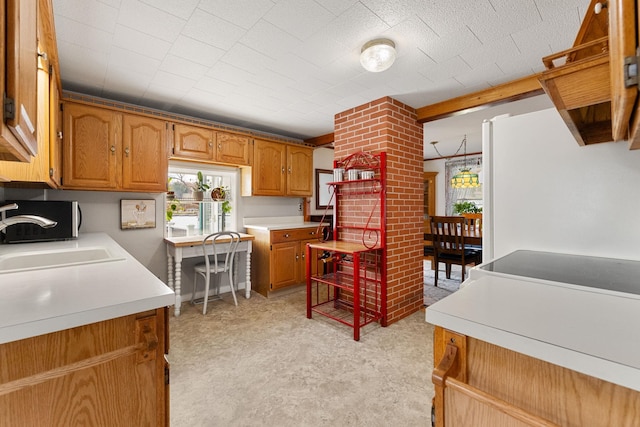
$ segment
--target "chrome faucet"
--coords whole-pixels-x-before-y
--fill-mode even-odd
[[[0,231],[1,231],[12,225],[22,223],[31,223],[36,224],[44,228],[51,228],[56,226],[57,222],[48,219],[43,217],[32,215],[19,215],[10,217],[0,220]],[[0,206],[0,212],[4,212],[8,210],[18,209],[18,205],[16,203],[12,203],[4,206]]]

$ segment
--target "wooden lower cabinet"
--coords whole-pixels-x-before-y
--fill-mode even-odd
[[[247,233],[255,236],[252,255],[252,289],[267,297],[271,293],[288,287],[304,283],[306,278],[306,267],[305,263],[306,251],[306,243],[311,242],[317,242],[317,227],[276,230],[271,231],[248,228]]]
[[[640,392],[636,391],[470,337],[436,327],[434,335],[434,369],[432,377],[435,388],[434,406],[435,410],[435,426],[472,426],[476,427],[517,426],[553,426],[580,427],[637,426],[640,419]]]
[[[168,331],[167,308],[126,316],[0,345],[0,425],[7,426],[169,426],[169,401],[168,380],[169,370],[165,355],[168,351]]]

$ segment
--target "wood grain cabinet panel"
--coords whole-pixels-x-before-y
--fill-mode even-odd
[[[94,190],[166,192],[168,164],[167,135],[167,123],[161,120],[119,112],[94,106],[66,102],[64,106],[63,155],[63,188]]]
[[[64,107],[63,144],[63,184],[65,188],[114,190],[118,189],[117,170],[119,159],[122,155],[121,146],[121,139],[122,115],[113,111],[81,104],[65,103]]]
[[[0,345],[0,414],[0,426],[71,426],[75,425],[108,426],[168,426],[168,403],[167,372],[164,357],[168,349],[166,308],[118,318]]]
[[[216,153],[215,158],[217,162],[240,166],[247,166],[251,164],[251,155],[252,151],[251,140],[249,137],[240,135],[223,132],[218,132],[216,139]]]
[[[304,283],[306,276],[305,260],[306,252],[306,243],[311,242],[317,242],[317,227],[312,227],[275,230],[270,231],[259,229],[248,228],[247,233],[255,237],[252,256],[252,288],[263,295],[268,296],[273,292],[292,286]]]
[[[210,129],[182,124],[173,124],[173,131],[174,138],[173,149],[173,153],[172,157],[192,160],[213,161],[215,153],[216,133]]]
[[[284,144],[256,139],[254,143],[254,155],[252,168],[243,168],[242,173],[243,182],[242,189],[242,196],[254,195],[258,196],[287,196],[308,197],[312,196],[313,149],[302,146]]]
[[[149,191],[154,190],[158,192],[166,191],[166,185],[168,165],[168,159],[166,147],[166,136],[167,122],[151,119],[145,117],[129,115],[123,115],[123,151],[122,174],[123,178],[122,187],[129,190]]]

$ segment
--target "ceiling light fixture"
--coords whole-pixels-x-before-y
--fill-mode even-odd
[[[464,162],[465,166],[461,169],[459,173],[454,176],[451,180],[451,186],[454,188],[467,188],[478,187],[480,186],[478,174],[471,172],[469,167],[467,167],[466,162],[466,144],[467,140],[465,135],[463,139],[462,144],[464,148]]]
[[[389,69],[394,62],[396,57],[395,45],[394,42],[388,39],[376,39],[368,42],[362,47],[360,58],[361,65],[368,71],[373,72],[379,72]]]

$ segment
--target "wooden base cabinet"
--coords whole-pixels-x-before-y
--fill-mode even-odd
[[[253,246],[251,276],[252,274],[252,289],[267,297],[271,293],[288,287],[304,283],[306,278],[305,264],[306,246],[307,242],[317,242],[317,227],[302,228],[278,230],[264,230],[247,228],[247,233],[255,236]]]
[[[167,309],[162,308],[0,345],[0,426],[72,426],[76,425],[97,426],[169,426],[168,401],[168,380],[169,370],[165,355],[168,351],[168,332]]]
[[[434,335],[434,369],[432,377],[435,388],[434,406],[435,412],[435,426],[472,426],[476,427],[515,426],[553,426],[580,427],[637,426],[640,419],[640,392],[636,391],[470,337],[436,327]]]

